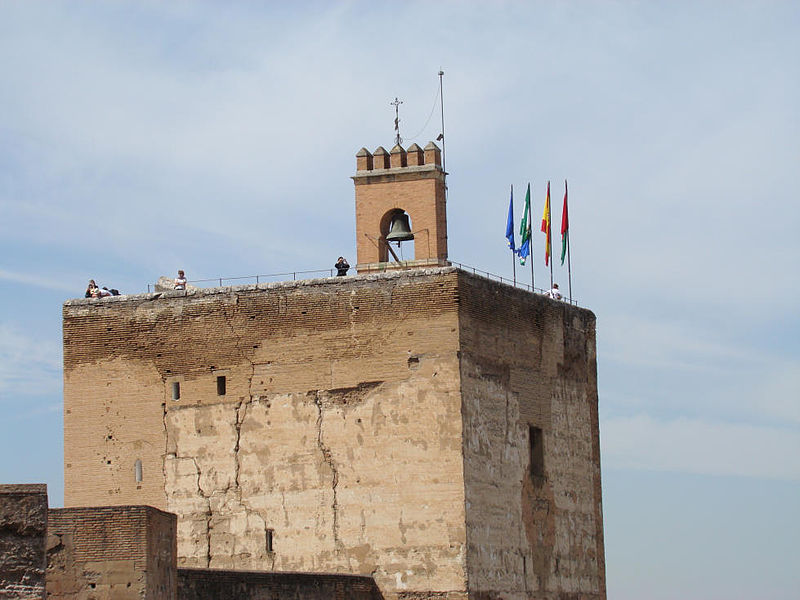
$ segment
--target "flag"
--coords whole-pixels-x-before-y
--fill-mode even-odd
[[[525,201],[524,212],[520,227],[521,243],[518,253],[520,257],[520,264],[524,266],[527,258],[530,254],[531,222],[530,214],[531,210],[530,205],[530,184],[528,184]]]
[[[506,237],[508,241],[508,246],[514,253],[515,249],[514,233],[513,216],[513,184],[511,187],[511,193],[508,213],[506,233]]]
[[[548,180],[547,189],[546,201],[545,203],[541,226],[541,231],[546,233],[545,264],[548,265],[551,254],[551,230],[550,207],[550,183]]]
[[[568,220],[567,182],[565,179],[565,191],[562,214],[561,227],[562,246],[561,257],[561,265],[563,266],[565,258],[567,252],[569,223]]]

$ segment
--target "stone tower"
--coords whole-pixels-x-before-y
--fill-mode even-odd
[[[64,304],[65,502],[67,506],[147,504],[178,514],[178,553],[181,566],[237,569],[372,574],[385,599],[605,599],[605,581],[598,422],[594,315],[588,310],[540,296],[445,265],[381,271],[382,256],[359,239],[359,276],[69,301]],[[359,236],[378,234],[385,215],[396,207],[410,213],[414,230],[430,229],[434,250],[416,260],[446,261],[442,173],[430,144],[431,163],[399,157],[397,165],[369,169],[369,153],[359,152],[355,181]]]
[[[440,149],[431,141],[424,150],[414,143],[406,150],[397,144],[389,154],[383,147],[378,147],[373,154],[363,148],[357,153],[357,172],[353,177],[356,193],[356,228],[358,261],[357,268],[358,273],[389,269],[399,266],[389,262],[389,248],[385,241],[393,215],[404,212],[409,216],[414,234],[414,261],[403,266],[441,266],[447,264],[447,238],[445,174],[442,168]]]

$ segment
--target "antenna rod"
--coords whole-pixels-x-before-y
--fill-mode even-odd
[[[445,182],[445,191],[447,191],[446,176],[447,175],[446,168],[446,160],[445,137],[444,133],[445,131],[444,112],[443,103],[443,79],[444,71],[440,70],[438,74],[440,81],[440,95],[441,117],[441,131],[442,153],[442,167],[444,172]]]

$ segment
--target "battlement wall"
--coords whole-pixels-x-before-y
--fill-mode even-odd
[[[177,514],[179,566],[195,568],[331,572],[373,576],[386,599],[438,597],[547,598],[570,592],[592,600],[605,598],[599,463],[594,315],[589,311],[447,267],[304,281],[67,302],[64,307],[65,371],[65,500],[68,505],[148,502]],[[543,449],[538,472],[532,476],[532,431]]]
[[[48,499],[45,484],[18,484],[14,485],[2,484],[0,488],[0,598],[27,600],[45,597],[46,542]]]
[[[468,544],[467,559],[470,590],[490,598],[534,597],[539,598],[566,597],[557,595],[568,591],[585,600],[605,599],[605,577],[596,367],[595,316],[591,311],[475,277],[461,277],[459,289],[460,304],[461,378]]]
[[[48,516],[47,584],[48,598],[72,600],[91,590],[93,599],[101,600],[166,599],[175,598],[177,593],[176,516],[148,506],[107,506],[51,509]]]
[[[136,296],[123,299],[70,301],[64,305],[65,423],[65,502],[68,506],[147,502],[178,514],[178,550],[180,567],[373,574],[382,590],[464,590],[464,492],[462,482],[460,402],[458,388],[458,273],[453,269],[434,269],[373,275]],[[141,460],[141,481],[137,481],[136,460]],[[224,376],[224,394],[217,385]]]

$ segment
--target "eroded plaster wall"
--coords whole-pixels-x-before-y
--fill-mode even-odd
[[[45,598],[45,571],[46,567],[45,540],[47,529],[48,498],[46,484],[0,484],[0,598],[26,600]]]
[[[65,501],[68,506],[148,503],[178,514],[178,553],[181,566],[372,574],[386,598],[436,593],[463,598],[466,591],[464,503],[456,271],[445,269],[192,292],[67,302],[64,307],[65,371]],[[136,482],[134,460],[142,460],[142,481]],[[217,377],[225,377],[225,395],[218,395]],[[173,383],[180,383],[180,399],[172,400]]]
[[[464,456],[467,511],[468,551],[467,559],[470,597],[485,599],[605,599],[605,585],[598,427],[594,315],[590,311],[466,275],[461,278],[461,364],[464,428]],[[531,426],[542,430],[545,470],[541,476],[531,474],[529,437]]]

